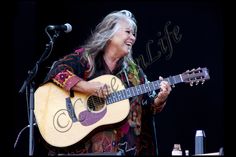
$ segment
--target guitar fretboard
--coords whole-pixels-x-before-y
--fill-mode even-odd
[[[110,104],[123,100],[139,95],[156,90],[158,90],[160,88],[160,84],[161,80],[158,80],[144,84],[139,85],[134,87],[130,87],[126,89],[125,89],[109,94],[106,100],[106,104]],[[166,81],[171,85],[172,85],[183,82],[182,76],[180,73],[179,75],[171,76],[167,78],[163,79]]]

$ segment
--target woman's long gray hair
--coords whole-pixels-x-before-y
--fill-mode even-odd
[[[95,68],[95,59],[97,55],[101,52],[102,52],[105,47],[108,40],[112,38],[119,28],[120,27],[118,23],[121,20],[126,20],[130,25],[135,36],[137,36],[137,28],[136,21],[133,15],[130,11],[126,10],[122,10],[120,11],[116,11],[109,14],[97,25],[95,29],[92,33],[90,37],[82,47],[85,48],[85,52],[84,56],[88,59],[90,66],[90,76],[94,74]],[[131,49],[128,55],[124,58],[125,60],[129,59],[133,60],[132,57],[132,49]]]

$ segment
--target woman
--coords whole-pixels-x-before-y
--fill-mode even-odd
[[[149,82],[148,81],[143,71],[132,59],[132,47],[136,40],[137,31],[136,20],[130,11],[126,10],[111,12],[97,25],[91,36],[81,48],[77,49],[74,53],[70,54],[59,60],[53,65],[44,82],[52,81],[64,89],[69,92],[74,91],[102,98],[107,98],[108,95],[114,91],[110,84],[105,83],[101,81],[88,81],[108,73],[119,78],[126,88],[135,86]],[[95,133],[91,134],[85,142],[76,144],[77,149],[72,151],[72,147],[55,153],[70,152],[77,153],[117,152],[119,151],[127,155],[154,154],[154,148],[152,143],[149,143],[148,138],[153,139],[150,134],[143,132],[145,128],[143,123],[144,117],[141,117],[145,114],[155,114],[161,111],[165,105],[167,98],[171,91],[170,85],[160,77],[161,81],[160,86],[160,91],[156,94],[154,91],[129,98],[130,108],[128,115],[122,122],[106,127],[100,127]],[[152,130],[150,128],[146,130]]]

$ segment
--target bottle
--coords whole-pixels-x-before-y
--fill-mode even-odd
[[[189,156],[189,150],[185,150],[185,156]]]
[[[202,130],[198,130],[196,131],[195,140],[195,155],[198,154],[203,154],[204,152],[204,144],[205,132]]]
[[[182,156],[182,154],[181,145],[179,144],[174,144],[174,146],[172,152],[172,156]]]

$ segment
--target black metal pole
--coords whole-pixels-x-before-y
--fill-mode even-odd
[[[157,140],[156,127],[155,115],[152,116],[153,120],[152,118],[153,126],[154,138],[155,142],[154,140],[155,144],[155,146],[156,150],[155,148],[156,156],[158,156],[158,149]]]
[[[34,147],[34,130],[33,126],[34,122],[34,112],[33,114],[34,110],[34,89],[32,83],[30,83],[30,112],[29,125],[30,129],[29,127],[29,155],[31,156],[33,155]]]

